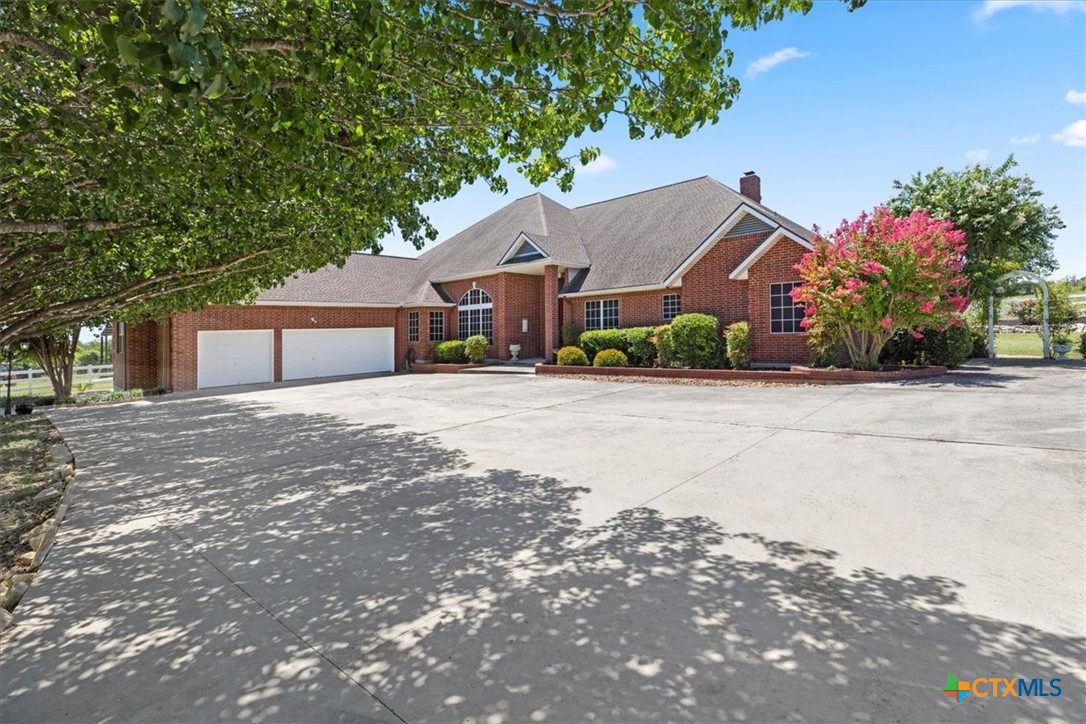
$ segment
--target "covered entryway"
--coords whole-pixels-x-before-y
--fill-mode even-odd
[[[395,337],[393,328],[304,329],[282,330],[282,379],[286,380],[393,371],[395,362]]]
[[[222,331],[198,331],[197,336],[197,384],[198,388],[270,382],[274,379],[274,330],[226,330]]]

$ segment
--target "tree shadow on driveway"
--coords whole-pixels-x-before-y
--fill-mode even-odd
[[[1073,718],[1081,714],[1084,641],[968,614],[957,604],[957,584],[947,577],[889,576],[869,569],[842,576],[831,564],[835,553],[799,543],[766,539],[753,531],[726,531],[705,517],[669,518],[648,508],[627,509],[600,526],[584,528],[574,506],[586,488],[516,470],[478,470],[434,438],[387,427],[356,425],[322,414],[278,414],[271,406],[216,397],[157,405],[75,411],[56,416],[81,465],[79,494],[42,580],[33,586],[0,661],[4,715],[13,719],[329,721],[398,716],[410,721],[734,720],[944,720]],[[939,691],[948,677],[1063,677],[1062,698],[969,699],[958,705]]]

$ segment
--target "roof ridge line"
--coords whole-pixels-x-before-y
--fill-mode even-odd
[[[543,236],[549,236],[549,233],[546,214],[543,204],[543,194],[538,192],[536,194],[539,211],[543,229]]]
[[[571,211],[614,201],[679,185],[690,183],[707,178],[720,183],[707,174],[701,176],[670,183],[651,188],[625,194],[611,198],[572,207]]]

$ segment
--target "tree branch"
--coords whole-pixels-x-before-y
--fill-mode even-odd
[[[0,235],[25,233],[34,234],[47,234],[66,233],[82,231],[110,231],[133,227],[139,225],[131,222],[99,221],[61,220],[27,221],[15,220],[17,221],[0,221]]]
[[[63,51],[49,44],[32,37],[10,31],[0,31],[0,44],[32,50],[60,61],[70,61],[70,56]]]

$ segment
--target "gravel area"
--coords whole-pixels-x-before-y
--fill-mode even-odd
[[[572,379],[589,381],[618,382],[632,384],[649,384],[721,387],[774,387],[782,385],[796,387],[812,387],[825,386],[804,382],[793,382],[787,381],[767,382],[752,380],[723,380],[629,376],[595,375],[579,375],[564,374],[552,376],[553,379]],[[539,377],[551,377],[546,374]]]

